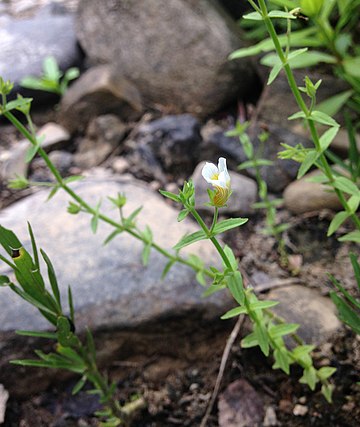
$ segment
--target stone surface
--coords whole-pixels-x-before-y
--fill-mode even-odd
[[[74,156],[74,160],[77,166],[83,169],[89,169],[100,164],[116,149],[119,153],[120,144],[124,137],[127,129],[126,125],[116,116],[111,114],[95,117],[89,124],[85,137],[81,139],[78,145],[76,154]]]
[[[25,160],[26,154],[30,144],[26,141],[20,141],[14,146],[8,150],[1,150],[0,155],[0,180],[7,182],[8,180],[16,178],[16,176],[27,176],[28,169],[29,165]]]
[[[70,132],[81,131],[85,130],[90,120],[96,116],[108,114],[114,114],[125,120],[131,120],[137,118],[142,110],[142,103],[140,95],[136,87],[127,80],[118,74],[114,74],[113,70],[108,65],[103,65],[92,68],[80,76],[80,78],[68,89],[61,101],[60,108],[60,121]]]
[[[92,63],[110,63],[115,65],[117,74],[131,80],[138,88],[147,104],[165,108],[173,113],[187,112],[205,116],[219,109],[239,95],[244,96],[252,91],[251,87],[255,74],[248,60],[228,61],[228,55],[236,49],[244,46],[239,30],[234,21],[224,12],[216,1],[196,0],[148,0],[139,7],[137,2],[127,0],[123,2],[87,0],[82,0],[79,5],[77,25],[77,33],[80,43]]]
[[[196,165],[200,151],[200,146],[201,138],[199,121],[188,113],[183,115],[170,115],[154,121],[141,125],[138,130],[135,140],[135,148],[132,161],[138,169],[138,173],[141,172],[146,176],[152,176],[157,179],[162,172],[179,174],[186,177],[190,175]],[[152,175],[156,169],[159,171],[158,175]],[[140,157],[142,162],[135,161]]]
[[[37,133],[38,137],[43,138],[43,140],[41,144],[45,151],[49,152],[53,150],[57,150],[63,148],[68,144],[66,144],[70,139],[70,135],[68,131],[60,125],[53,122],[49,122],[40,128]]]
[[[9,395],[8,391],[6,390],[2,384],[0,384],[0,424],[4,423],[5,419],[6,406]]]
[[[35,16],[25,19],[16,19],[5,16],[1,17],[0,34],[0,74],[5,80],[9,79],[15,83],[14,95],[19,91],[26,96],[35,94],[35,102],[44,101],[48,95],[43,92],[20,88],[20,81],[28,75],[40,77],[42,73],[43,60],[48,56],[54,56],[61,69],[65,70],[73,66],[79,65],[82,58],[77,42],[74,27],[74,15],[63,10],[55,5],[48,5],[37,12]]]
[[[244,215],[253,213],[252,204],[257,201],[257,184],[251,179],[232,171],[229,171],[231,182],[232,193],[230,198],[227,203],[227,207],[221,208],[220,213],[228,215]],[[207,191],[211,187],[202,176],[201,172],[206,162],[201,162],[196,168],[192,176],[192,179],[194,183],[196,192],[196,206],[199,211],[213,212],[213,208],[204,204],[209,202],[209,197]]]
[[[260,157],[273,161],[273,165],[269,166],[263,166],[261,169],[261,174],[267,185],[270,191],[277,193],[282,191],[286,186],[296,178],[299,164],[291,160],[283,160],[278,158],[278,152],[282,150],[280,143],[285,142],[289,145],[294,146],[300,142],[306,147],[310,146],[307,138],[297,135],[283,127],[272,125],[266,126],[269,136],[266,142],[262,146],[257,136],[261,134],[262,129],[255,124],[249,130],[249,135],[254,146],[255,152],[259,152]],[[222,156],[227,158],[229,165],[234,169],[240,164],[247,160],[245,153],[237,137],[230,137],[225,135],[225,130],[216,130],[216,127],[213,132],[209,132],[205,131],[206,138],[202,155],[206,154],[207,158],[216,158]],[[250,168],[245,170],[247,174],[253,177],[255,176],[254,170]]]
[[[7,181],[16,178],[16,176],[27,176],[29,167],[29,165],[25,160],[27,152],[31,144],[26,140],[21,140],[13,145],[9,150],[1,150],[0,155],[0,179],[6,182]],[[40,128],[37,133],[38,137],[42,138],[42,147],[47,152],[63,147],[69,141],[70,135],[63,127],[54,123],[50,122]]]
[[[318,175],[317,170],[306,175],[300,179],[291,183],[285,190],[283,195],[286,208],[296,214],[301,214],[307,212],[318,211],[322,209],[340,210],[342,206],[335,192],[333,191],[327,186],[320,183],[309,182],[307,179]]]
[[[252,386],[250,383],[243,379],[239,379],[230,384],[226,389],[219,397],[218,407],[219,411],[219,427],[254,427],[259,425],[263,419],[264,415],[264,408],[262,398]]]
[[[200,319],[215,319],[230,307],[231,301],[225,292],[206,299],[201,298],[203,288],[196,282],[194,273],[187,266],[175,265],[163,281],[161,275],[167,260],[152,250],[149,266],[145,268],[141,262],[142,244],[128,235],[122,234],[105,246],[101,244],[113,228],[100,223],[97,234],[93,235],[90,229],[90,218],[83,214],[72,216],[65,212],[69,197],[61,192],[45,204],[48,193],[44,191],[35,194],[3,210],[0,215],[0,222],[3,226],[14,230],[28,249],[29,243],[26,221],[31,223],[39,246],[45,250],[52,261],[58,276],[62,296],[65,301],[68,284],[72,285],[78,329],[88,326],[95,331],[99,329],[127,329],[154,321],[185,316],[190,313]],[[115,196],[119,192],[124,192],[128,199],[125,215],[143,204],[143,210],[139,218],[139,226],[142,230],[146,224],[152,228],[155,242],[169,249],[187,232],[193,232],[198,228],[189,220],[179,224],[176,219],[178,212],[167,204],[161,196],[154,193],[134,179],[116,180],[110,177],[99,178],[89,177],[86,182],[77,183],[74,188],[93,206],[102,198],[102,210],[116,220],[118,214],[105,196]],[[1,334],[18,329],[47,329],[48,325],[36,311],[6,288],[1,288],[0,315]],[[217,259],[209,242],[202,242],[191,247],[189,251],[195,253],[205,262],[216,263]],[[0,269],[1,274],[9,274],[8,267],[2,262]]]
[[[330,298],[322,297],[318,291],[301,285],[295,286],[287,286],[272,290],[268,295],[267,299],[279,301],[279,305],[273,308],[274,312],[284,318],[289,323],[299,323],[300,327],[297,332],[302,339],[308,344],[319,344],[324,342],[341,327],[341,323],[336,315],[336,309]]]

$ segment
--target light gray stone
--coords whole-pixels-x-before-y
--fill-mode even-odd
[[[284,202],[287,209],[296,214],[301,214],[306,212],[319,211],[323,209],[340,210],[342,206],[335,192],[330,187],[320,183],[309,182],[308,179],[319,174],[317,170],[306,175],[300,179],[289,184],[284,191]]]
[[[25,141],[20,141],[14,146],[9,150],[5,150],[0,153],[0,179],[5,182],[12,179],[16,178],[18,176],[27,176],[28,168],[29,164],[25,160],[27,151],[29,147],[29,142]]]
[[[80,43],[90,60],[95,64],[102,63],[114,64],[117,74],[131,80],[138,88],[146,103],[158,107],[165,107],[168,112],[176,113],[187,112],[205,116],[217,110],[238,96],[243,96],[251,91],[255,74],[248,59],[229,61],[228,56],[234,50],[244,46],[239,29],[231,18],[227,15],[216,1],[200,0],[150,0],[140,3],[128,0],[122,1],[105,0],[101,2],[94,0],[80,0],[77,24],[77,33]]]
[[[112,68],[106,65],[103,65],[92,68],[80,76],[80,78],[68,89],[61,101],[60,105],[59,120],[70,132],[81,131],[85,130],[90,120],[99,115],[114,114],[125,120],[129,120],[137,118],[142,110],[142,100],[137,88],[121,75],[114,73]]]
[[[221,208],[220,213],[228,215],[244,215],[253,213],[252,205],[257,201],[257,184],[250,178],[244,176],[232,171],[229,171],[231,182],[232,193],[227,203],[227,207]],[[196,206],[198,210],[205,212],[213,212],[213,208],[204,204],[209,202],[209,199],[207,189],[212,188],[205,180],[202,176],[201,172],[206,162],[201,162],[196,168],[192,176],[195,187],[196,195]]]
[[[341,327],[341,323],[336,315],[336,310],[335,306],[329,298],[324,297],[316,290],[300,285],[288,286],[272,290],[268,295],[267,299],[278,301],[281,303],[272,309],[274,312],[284,318],[289,323],[299,323],[300,327],[297,332],[302,339],[308,344],[319,344],[324,342]]]
[[[39,138],[44,138],[41,144],[45,151],[50,152],[48,151],[57,150],[63,148],[70,139],[70,135],[68,131],[60,125],[54,122],[49,122],[43,126],[38,130],[37,134]]]
[[[230,307],[230,297],[224,292],[205,299],[200,298],[204,289],[196,282],[194,272],[186,266],[176,264],[163,281],[160,276],[167,262],[166,258],[152,250],[148,267],[144,267],[141,262],[142,244],[127,234],[120,234],[106,246],[101,245],[106,236],[114,229],[100,222],[96,236],[90,230],[90,217],[84,214],[72,216],[65,212],[69,197],[61,192],[45,204],[48,192],[40,192],[10,206],[0,213],[0,224],[15,231],[28,249],[29,243],[26,221],[31,223],[38,245],[45,250],[52,261],[58,276],[62,297],[65,302],[68,284],[71,284],[74,297],[77,325],[80,329],[88,325],[92,330],[103,329],[126,329],[161,319],[181,317],[191,313],[201,319],[215,319]],[[138,181],[132,179],[116,180],[109,178],[89,178],[73,187],[93,206],[101,199],[103,212],[117,220],[118,213],[107,199],[106,195],[115,196],[119,192],[124,192],[128,199],[125,209],[125,216],[142,204],[143,208],[139,218],[139,225],[142,230],[146,224],[152,228],[155,242],[169,249],[186,233],[198,229],[189,219],[179,224],[176,219],[178,212],[164,201],[161,196],[154,193]],[[0,288],[0,333],[17,329],[45,329],[49,327],[38,312],[6,288]],[[187,250],[194,253],[207,263],[218,263],[210,242],[200,242]],[[0,274],[9,274],[8,267],[1,262]]]

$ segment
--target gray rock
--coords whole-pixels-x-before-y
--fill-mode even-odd
[[[237,97],[251,92],[254,73],[248,60],[228,61],[228,55],[236,49],[244,46],[238,27],[221,8],[216,1],[196,0],[148,0],[139,6],[137,2],[127,0],[123,2],[107,0],[101,2],[93,0],[82,0],[79,5],[77,32],[80,43],[91,61],[96,64],[105,62],[115,65],[117,74],[131,80],[138,88],[146,103],[159,107],[165,107],[167,112],[178,113],[187,112],[205,116],[217,110]]]
[[[44,92],[27,90],[20,87],[20,81],[28,75],[40,77],[42,73],[43,60],[48,56],[54,56],[61,70],[65,70],[80,63],[81,59],[81,54],[78,46],[74,28],[74,14],[62,12],[50,5],[40,10],[34,17],[20,20],[8,17],[2,17],[2,24],[0,28],[0,74],[5,80],[9,79],[15,83],[14,94],[20,92],[26,96],[35,95],[35,101],[40,102],[46,99]]]
[[[2,151],[0,155],[0,179],[6,182],[7,181],[16,178],[16,176],[27,176],[29,165],[26,161],[26,154],[31,145],[28,140],[21,140],[13,145],[11,149]],[[38,137],[42,138],[41,145],[47,153],[55,149],[62,148],[69,141],[70,135],[65,129],[55,123],[50,122],[39,129],[37,133]]]
[[[289,323],[297,323],[301,325],[297,332],[304,341],[309,344],[319,344],[324,342],[341,327],[341,323],[336,315],[336,310],[335,306],[329,298],[324,297],[316,290],[300,285],[295,286],[288,286],[272,290],[268,295],[267,299],[272,300],[280,301],[280,304],[273,309],[274,312],[282,317]]]
[[[264,407],[263,400],[257,391],[253,388],[251,384],[244,379],[240,379],[231,383],[219,397],[218,407],[219,411],[219,427],[252,427],[260,425],[261,422],[264,416]]]
[[[220,214],[231,215],[245,215],[253,213],[252,205],[257,201],[257,184],[250,178],[244,176],[232,171],[229,171],[231,182],[232,193],[227,203],[227,207],[221,208]],[[192,176],[192,179],[194,183],[196,192],[196,206],[199,211],[208,212],[213,212],[213,208],[204,204],[209,202],[209,197],[207,191],[211,187],[201,175],[202,170],[206,162],[201,162],[196,168]]]
[[[196,282],[194,273],[187,266],[175,265],[165,279],[161,280],[161,274],[167,262],[165,258],[152,250],[149,266],[145,267],[141,264],[142,243],[123,233],[106,246],[102,246],[103,239],[114,229],[100,222],[96,236],[90,230],[90,218],[84,214],[73,216],[65,212],[69,197],[61,192],[45,204],[48,193],[44,191],[35,194],[3,210],[0,215],[0,222],[4,227],[13,229],[28,249],[30,244],[27,229],[26,220],[31,223],[39,246],[46,251],[53,263],[58,276],[62,297],[65,301],[68,284],[72,285],[78,329],[88,326],[95,331],[102,329],[117,330],[131,328],[161,319],[181,317],[191,313],[201,319],[215,319],[230,307],[230,298],[225,292],[206,299],[200,298],[203,290]],[[118,192],[126,193],[128,200],[125,210],[125,215],[143,204],[139,222],[141,229],[147,224],[152,228],[155,241],[169,249],[187,232],[194,232],[197,228],[190,220],[177,224],[177,211],[170,207],[162,198],[137,181],[88,178],[86,182],[77,183],[74,187],[92,206],[102,199],[102,210],[116,220],[119,215],[105,196],[110,195],[115,197]],[[1,334],[18,329],[45,329],[49,327],[36,310],[5,288],[1,288],[0,309]],[[210,242],[203,242],[194,246],[188,251],[195,253],[207,263],[218,263]],[[9,274],[9,269],[3,262],[0,268],[1,274]]]
[[[47,152],[60,149],[66,147],[67,143],[70,139],[70,135],[68,131],[58,124],[53,122],[49,122],[43,126],[38,130],[37,134],[40,138],[44,138],[41,144],[42,148]]]
[[[306,212],[319,211],[323,209],[340,210],[342,206],[336,194],[330,187],[320,183],[309,182],[308,179],[319,174],[318,171],[314,171],[305,175],[300,179],[289,184],[285,190],[283,195],[286,208],[296,214],[301,214]]]
[[[19,176],[27,176],[29,164],[25,160],[27,152],[29,148],[29,141],[20,141],[11,148],[12,149],[7,150],[3,150],[0,154],[0,180],[6,182]]]
[[[78,145],[77,152],[74,157],[75,164],[83,169],[89,169],[100,164],[115,150],[120,151],[120,143],[124,137],[127,127],[117,116],[111,114],[95,117],[89,124],[85,137],[81,139]]]
[[[93,67],[82,75],[67,91],[60,104],[60,121],[70,132],[81,131],[85,130],[90,120],[96,116],[108,114],[114,114],[125,120],[129,120],[137,118],[142,110],[142,105],[141,98],[138,91],[134,85],[120,75],[115,75],[109,66],[103,65],[104,66]]]
[[[9,394],[2,384],[0,384],[0,422],[1,424],[4,423],[5,419],[6,406],[9,396]]]

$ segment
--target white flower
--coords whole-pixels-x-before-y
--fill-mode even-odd
[[[221,207],[225,205],[231,193],[231,189],[230,176],[227,169],[226,162],[225,158],[221,157],[218,161],[218,167],[212,163],[207,162],[202,170],[202,175],[207,182],[213,185],[215,189],[215,194],[212,200],[213,204],[217,207]]]

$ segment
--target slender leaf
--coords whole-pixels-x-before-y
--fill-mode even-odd
[[[21,330],[17,330],[15,331],[17,335],[26,336],[39,337],[41,338],[52,339],[56,340],[57,338],[57,337],[56,333],[46,332],[35,331]]]
[[[87,379],[85,375],[80,378],[80,379],[75,385],[72,390],[72,395],[76,395],[84,386],[86,382]]]
[[[314,164],[317,160],[319,156],[319,153],[315,150],[309,150],[307,153],[305,158],[300,167],[298,171],[297,178],[298,179],[305,175],[308,171]]]
[[[251,333],[241,340],[241,347],[244,348],[249,348],[254,347],[259,345],[259,343],[256,335],[254,334],[256,333]]]
[[[200,230],[189,235],[184,236],[174,247],[175,250],[179,250],[191,244],[201,240],[207,239],[207,237],[204,231]]]
[[[244,305],[245,301],[245,296],[243,282],[241,274],[239,271],[234,272],[228,276],[227,281],[227,285],[232,295],[237,302],[242,306]]]
[[[168,198],[174,201],[175,202],[181,202],[180,197],[177,195],[173,193],[167,191],[161,190],[158,191],[163,195],[163,196]]]
[[[348,241],[357,242],[355,243],[360,243],[360,230],[356,230],[351,232],[346,234],[347,235],[341,236],[338,240],[341,242]]]
[[[310,118],[311,119],[316,122],[333,127],[339,127],[339,125],[333,118],[326,114],[320,111],[315,110],[313,111],[312,112]]]
[[[349,216],[349,212],[348,214],[346,211],[343,211],[339,212],[335,215],[330,224],[327,232],[327,236],[331,236],[341,225]]]
[[[356,333],[360,335],[360,318],[359,314],[354,311],[344,299],[340,298],[335,292],[331,292],[330,295],[339,312],[339,318],[346,324],[353,329]]]
[[[246,223],[248,220],[248,218],[231,218],[227,219],[217,223],[214,228],[213,233],[214,235],[222,233],[231,229],[239,227]]]
[[[320,142],[321,152],[324,152],[330,145],[337,134],[339,130],[339,127],[331,127],[323,133],[323,134],[320,138]]]
[[[298,324],[290,323],[288,324],[281,324],[273,326],[269,329],[269,333],[272,338],[275,339],[281,337],[285,335],[292,334],[296,332],[300,325]]]
[[[346,193],[353,195],[359,195],[360,191],[356,184],[352,181],[346,177],[340,176],[341,177],[336,177],[334,182],[332,184],[334,187]]]
[[[59,310],[61,310],[61,301],[60,292],[56,276],[55,271],[50,259],[49,258],[45,252],[41,249],[40,251],[43,258],[47,266],[48,271],[48,275],[51,287],[58,306]]]
[[[250,310],[260,310],[270,308],[275,306],[279,304],[279,302],[277,301],[273,301],[267,300],[269,301],[258,301],[250,304]]]
[[[225,320],[231,318],[247,313],[247,308],[244,306],[240,306],[242,307],[236,307],[230,310],[223,315],[221,317],[222,320]]]

